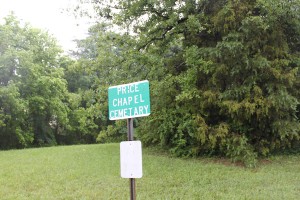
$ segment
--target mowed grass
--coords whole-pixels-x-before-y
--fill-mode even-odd
[[[129,199],[129,180],[120,178],[120,159],[119,144],[105,144],[101,145],[88,145],[66,146],[20,150],[0,151],[0,199],[87,199]],[[262,162],[257,169],[248,169],[230,164],[224,160],[210,159],[185,159],[173,158],[163,155],[156,154],[144,148],[143,153],[143,178],[136,180],[136,187],[137,199],[142,200],[149,199],[153,200],[166,199],[252,199],[300,199],[300,156],[279,156],[271,158],[268,162]]]

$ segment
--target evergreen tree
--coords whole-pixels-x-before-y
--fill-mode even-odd
[[[109,20],[122,27],[126,27],[135,42],[130,53],[126,54],[126,63],[123,67],[123,71],[129,75],[137,71],[142,73],[136,75],[139,79],[148,78],[151,84],[152,112],[151,116],[142,120],[138,130],[139,136],[147,143],[155,143],[169,148],[174,153],[178,155],[217,154],[230,156],[235,160],[242,160],[250,165],[255,163],[256,155],[267,155],[271,152],[292,147],[299,143],[300,136],[299,111],[299,64],[300,28],[299,1],[271,0],[194,0],[184,1],[168,0],[162,1],[154,0],[148,1],[140,0],[130,1],[120,0],[109,3],[105,2],[93,2],[100,16]],[[133,64],[135,68],[126,68],[129,63]]]

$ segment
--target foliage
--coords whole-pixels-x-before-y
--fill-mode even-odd
[[[116,123],[112,125],[108,125],[107,128],[101,131],[100,132],[97,138],[97,142],[100,143],[110,143],[115,142],[126,141],[127,139],[127,128],[126,121],[122,120],[118,121],[116,121]]]
[[[16,147],[25,147],[31,144],[33,141],[34,136],[30,129],[31,128],[26,127],[27,121],[26,111],[27,105],[26,101],[20,99],[20,94],[17,87],[10,83],[7,87],[0,87],[0,104],[1,108],[0,117],[0,149],[6,149]]]
[[[138,129],[139,136],[148,144],[154,143],[165,146],[178,155],[220,154],[229,156],[247,163],[255,164],[256,154],[265,156],[274,151],[291,147],[300,140],[299,107],[299,60],[300,28],[299,1],[267,0],[255,0],[251,1],[235,0],[225,0],[208,1],[204,0],[182,1],[167,0],[163,1],[145,1],[141,0],[131,1],[120,0],[112,2],[91,1],[100,16],[117,24],[121,27],[125,27],[134,40],[131,46],[132,51],[124,50],[127,62],[121,62],[122,71],[130,75],[134,72],[139,72],[136,77],[140,79],[146,78],[151,82],[152,113],[150,117],[141,120]],[[135,69],[127,68],[129,62],[134,63]],[[129,75],[127,81],[132,81]]]
[[[9,15],[5,19],[4,25],[0,25],[0,51],[0,65],[1,69],[0,78],[0,107],[1,125],[0,129],[1,137],[1,148],[21,148],[36,145],[52,145],[57,143],[56,138],[67,126],[69,109],[67,104],[68,100],[67,82],[63,77],[64,75],[63,70],[60,66],[61,49],[57,45],[55,39],[48,35],[48,33],[33,28],[28,24],[22,25],[13,15]]]
[[[23,25],[13,16],[8,16],[0,28],[0,148],[22,148],[34,145],[39,146],[62,144],[105,142],[113,142],[124,140],[126,130],[125,121],[108,121],[107,87],[114,85],[148,79],[151,87],[151,114],[148,118],[135,119],[136,134],[147,145],[161,145],[177,156],[219,155],[229,157],[234,161],[241,161],[250,166],[255,166],[257,156],[267,156],[274,152],[293,149],[299,150],[300,138],[300,89],[299,69],[300,63],[300,28],[299,1],[267,0],[216,0],[212,1],[204,0],[179,1],[171,0],[160,1],[156,0],[149,1],[139,0],[131,1],[119,0],[117,1],[83,1],[93,5],[100,21],[90,28],[87,39],[77,41],[79,48],[72,53],[75,61],[63,55],[55,40],[48,34],[32,27],[28,24]],[[116,26],[123,30],[116,31]]]
[[[89,28],[89,34],[87,38],[79,41],[77,40],[78,50],[73,52],[73,55],[78,59],[75,65],[67,69],[66,79],[72,81],[69,83],[79,85],[79,83],[85,83],[78,78],[74,80],[74,77],[88,77],[84,80],[89,80],[88,89],[81,87],[81,91],[79,93],[83,94],[87,91],[89,91],[91,95],[90,99],[93,99],[93,102],[85,105],[83,107],[94,112],[91,115],[91,122],[98,125],[97,133],[88,129],[85,129],[91,133],[97,134],[96,139],[99,143],[120,141],[126,139],[126,122],[113,122],[108,120],[108,97],[107,90],[109,86],[125,83],[129,80],[133,82],[139,80],[140,73],[145,73],[139,64],[143,58],[140,54],[136,52],[132,48],[135,41],[130,35],[116,33],[110,30],[110,24],[100,23]],[[80,117],[74,121],[78,121]]]

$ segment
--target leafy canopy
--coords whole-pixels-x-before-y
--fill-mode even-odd
[[[121,62],[123,71],[129,76],[133,73],[138,72],[135,77],[139,79],[147,78],[151,81],[152,111],[151,116],[142,120],[138,130],[139,136],[147,143],[156,143],[167,147],[177,155],[196,155],[204,153],[215,153],[227,156],[250,163],[254,160],[257,154],[265,155],[276,150],[299,146],[299,74],[300,18],[299,11],[300,5],[299,1],[269,0],[253,0],[249,1],[239,0],[197,0],[185,1],[167,0],[163,1],[153,0],[149,1],[139,0],[130,1],[121,0],[112,2],[104,1],[91,1],[100,17],[110,20],[126,30],[134,42],[129,47],[132,51],[124,50],[126,54],[125,62]],[[127,68],[131,64],[132,68]]]

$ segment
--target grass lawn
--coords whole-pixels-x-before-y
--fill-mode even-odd
[[[84,199],[88,200],[93,199],[129,199],[129,180],[120,178],[119,144],[107,144],[103,145],[88,145],[66,146],[20,150],[0,151],[0,199],[10,199],[14,200],[23,199]],[[255,169],[247,169],[229,164],[221,160],[211,159],[179,159],[153,153],[149,150],[143,148],[143,178],[136,180],[137,199],[142,200],[149,199],[153,200],[166,199],[182,199],[186,200],[197,199],[268,199],[300,199],[300,156],[278,156],[270,158],[268,162],[263,162]]]

